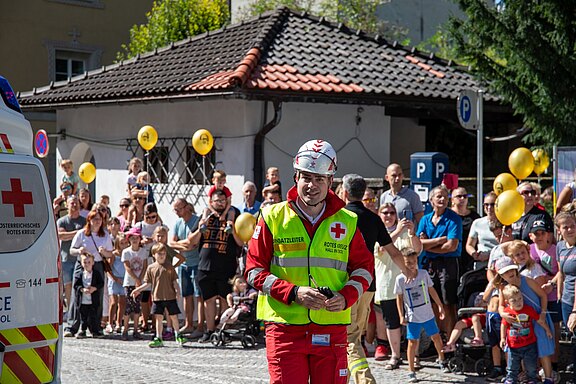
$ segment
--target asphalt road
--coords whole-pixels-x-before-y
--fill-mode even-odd
[[[103,339],[86,339],[64,338],[63,350],[62,383],[170,383],[253,384],[269,382],[264,345],[258,343],[254,349],[244,349],[238,340],[221,347],[215,347],[211,344],[201,344],[194,341],[180,347],[173,341],[166,341],[163,348],[152,349],[147,346],[148,340],[122,341],[117,335]],[[424,361],[424,368],[417,374],[422,383],[485,383],[473,373],[469,376],[440,373],[433,363]],[[374,376],[379,383],[407,383],[407,365],[402,365],[397,371],[384,371],[384,363],[370,358],[369,362]]]

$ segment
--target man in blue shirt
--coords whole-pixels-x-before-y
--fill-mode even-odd
[[[257,189],[255,184],[251,181],[246,181],[243,186],[242,192],[244,196],[244,201],[240,209],[241,213],[246,212],[255,215],[259,210],[261,205],[260,201],[256,200],[256,195]]]
[[[453,329],[456,319],[457,292],[459,277],[458,259],[461,255],[462,243],[462,222],[460,217],[453,211],[447,208],[449,201],[449,194],[444,185],[435,187],[431,191],[429,197],[433,212],[423,216],[419,224],[417,233],[421,240],[425,252],[422,253],[423,268],[427,269],[442,300],[446,318],[440,322],[441,330],[448,333]]]

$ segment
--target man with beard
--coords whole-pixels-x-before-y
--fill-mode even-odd
[[[226,297],[231,291],[230,279],[235,275],[237,268],[237,257],[239,257],[243,242],[237,235],[234,228],[231,233],[226,232],[226,218],[222,214],[226,207],[226,196],[224,192],[218,189],[212,193],[209,203],[211,207],[218,215],[212,214],[205,219],[200,219],[199,228],[188,237],[192,246],[198,244],[200,258],[198,268],[198,282],[204,302],[204,308],[206,320],[206,331],[198,341],[202,343],[208,342],[212,333],[216,330],[216,299],[220,298],[220,310],[224,311],[228,308]],[[235,217],[240,216],[236,213]]]

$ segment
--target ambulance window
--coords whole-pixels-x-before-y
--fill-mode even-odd
[[[38,165],[0,161],[0,253],[11,253],[23,251],[32,246],[40,237],[48,224],[52,208],[48,203],[43,181]]]
[[[4,77],[0,76],[0,93],[6,105],[11,109],[20,113],[22,113],[19,104],[15,95],[9,83]]]

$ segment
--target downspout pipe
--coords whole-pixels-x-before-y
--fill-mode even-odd
[[[282,102],[278,100],[273,100],[274,115],[272,119],[263,126],[258,132],[255,137],[254,146],[254,182],[259,190],[262,190],[265,171],[264,168],[264,141],[267,134],[280,123],[282,115]],[[264,106],[263,121],[265,122],[267,119],[268,101],[265,101]]]

